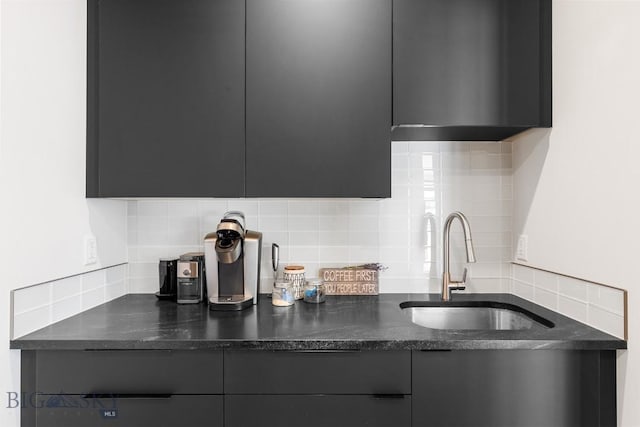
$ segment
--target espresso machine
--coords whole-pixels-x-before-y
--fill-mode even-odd
[[[204,243],[208,301],[210,310],[242,310],[258,303],[258,296],[260,277],[262,234],[255,231],[246,230],[244,213],[236,211],[231,211],[224,214],[215,233],[209,233],[205,238],[205,245]]]

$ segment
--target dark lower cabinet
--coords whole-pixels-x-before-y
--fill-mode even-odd
[[[225,427],[358,427],[362,426],[377,427],[411,427],[411,396],[400,395],[378,396],[356,395],[227,395],[225,399]]]
[[[26,427],[91,427],[96,426],[139,427],[223,427],[223,355],[221,351],[192,350],[123,350],[85,351],[45,350],[39,351],[21,351],[21,426]]]
[[[412,376],[413,380],[412,413],[413,426],[502,427],[569,427],[616,426],[615,351],[513,350],[479,350],[475,351],[414,351],[412,359]]]
[[[247,0],[246,137],[246,197],[391,197],[391,44],[392,0]]]
[[[182,426],[195,427],[352,427],[367,426],[410,427],[614,427],[616,423],[616,351],[522,350],[398,351],[215,351],[195,350],[173,351],[44,351],[22,351],[22,393],[12,401],[20,400],[22,427],[91,427],[95,426],[142,427]]]

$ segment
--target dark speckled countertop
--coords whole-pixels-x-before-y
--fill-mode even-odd
[[[262,296],[258,305],[240,312],[210,312],[205,305],[180,305],[167,301],[158,301],[154,295],[130,294],[99,306],[12,341],[9,346],[14,349],[37,350],[57,349],[61,350],[130,349],[206,349],[235,348],[281,350],[426,349],[570,349],[609,350],[626,348],[626,342],[510,294],[454,294],[455,301],[492,301],[515,304],[553,322],[556,326],[550,329],[537,324],[529,330],[477,331],[451,331],[424,328],[413,324],[398,305],[405,301],[439,301],[439,295],[415,294],[384,294],[377,296],[328,297],[324,304],[308,304],[301,301],[289,308],[273,307],[268,296]]]

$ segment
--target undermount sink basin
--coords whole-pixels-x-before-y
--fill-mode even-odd
[[[408,315],[413,323],[426,328],[446,330],[522,330],[529,329],[536,325],[548,328],[555,327],[552,322],[518,306],[510,304],[487,301],[464,301],[443,303],[427,301],[409,301],[400,304],[400,308]]]

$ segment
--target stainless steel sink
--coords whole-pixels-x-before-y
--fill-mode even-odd
[[[549,328],[554,326],[552,322],[519,307],[504,303],[482,302],[469,302],[449,303],[436,305],[432,302],[412,302],[403,302],[400,306],[414,324],[431,329],[452,330],[520,330],[529,329],[536,325]]]

